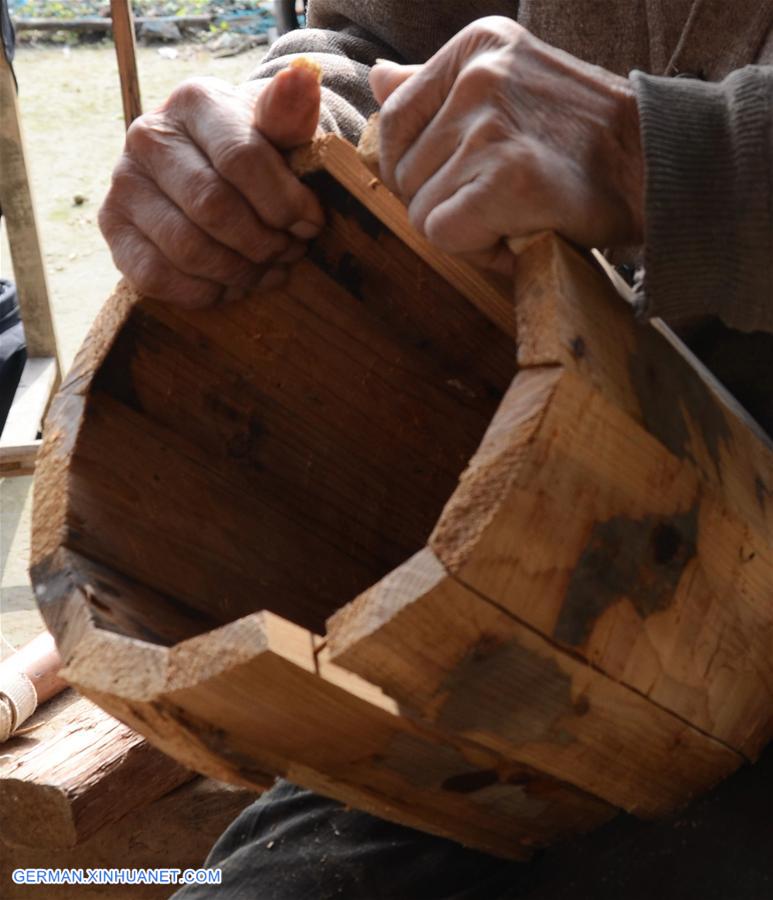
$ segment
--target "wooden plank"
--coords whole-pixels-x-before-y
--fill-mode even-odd
[[[0,447],[0,477],[10,477],[30,475],[34,473],[38,454],[42,445],[42,441],[38,440],[28,444],[5,448]]]
[[[48,297],[48,291],[44,265],[28,178],[13,75],[4,55],[0,51],[0,109],[4,110],[0,122],[0,204],[5,220],[28,352],[32,357],[51,357],[57,360],[57,381],[59,369],[57,345]]]
[[[0,762],[0,804],[4,812],[0,819],[0,839],[10,844],[54,850],[73,847],[134,809],[144,806],[194,777],[193,773],[151,746],[139,735],[101,710],[91,702],[69,691],[38,712],[27,724],[25,732],[5,744]]]
[[[551,235],[533,244],[519,260],[516,282],[516,315],[518,322],[518,367],[561,365],[589,380],[597,390],[648,430],[675,456],[692,462],[704,480],[713,487],[739,518],[749,522],[765,540],[773,539],[773,516],[758,498],[773,490],[771,466],[772,441],[664,323],[657,319],[653,324],[635,321],[628,302],[623,301],[600,267]]]
[[[3,900],[29,900],[42,893],[39,886],[15,885],[10,877],[16,868],[105,869],[145,869],[178,868],[182,870],[200,867],[216,840],[246,806],[255,799],[255,792],[198,777],[148,804],[131,811],[116,822],[107,825],[75,847],[58,850],[48,848],[12,846],[0,840],[0,876],[3,880]],[[90,886],[61,884],[56,887],[56,900],[81,900],[85,897],[101,900],[116,900],[116,885]],[[132,885],[130,900],[167,900],[172,887],[162,884]]]
[[[114,29],[114,21],[113,17],[99,16],[77,17],[70,18],[20,17],[13,16],[14,28],[19,32],[28,31],[64,31],[69,30],[99,32],[109,32]],[[201,15],[149,16],[133,17],[133,23],[138,26],[148,23],[172,22],[183,28],[207,28],[212,24],[216,17],[212,15],[205,14]],[[233,16],[237,19],[254,18],[256,14],[251,15]]]
[[[51,357],[37,358],[28,356],[13,401],[0,436],[0,450],[34,443],[40,436],[44,414],[48,406],[57,376],[56,360]]]
[[[540,632],[715,737],[753,758],[773,734],[769,585],[773,576],[767,485],[773,483],[773,454],[724,394],[674,341],[638,324],[594,266],[551,240],[536,244],[519,262],[518,301],[521,371],[432,535],[431,547],[456,578]],[[527,386],[552,370],[554,390],[535,406]]]
[[[335,135],[328,135],[293,153],[290,165],[301,175],[323,169],[329,173],[352,195],[377,215],[380,220],[411,248],[432,268],[439,273],[506,334],[516,338],[516,326],[509,280],[486,274],[459,259],[441,252],[414,230],[409,221],[406,208],[374,175],[352,145]]]
[[[523,859],[533,846],[549,842],[561,835],[589,828],[615,815],[611,806],[467,740],[451,741],[433,729],[409,722],[384,695],[371,689],[366,696],[347,679],[346,689],[328,672],[317,672],[310,633],[268,613],[258,613],[168,649],[127,641],[119,636],[94,630],[81,645],[84,655],[63,672],[82,692],[143,732],[182,762],[209,776],[240,785],[264,785],[272,773],[284,775],[293,782],[391,820],[451,838],[498,855]],[[119,652],[125,665],[118,683],[105,664]],[[478,792],[473,775],[487,772],[487,782]]]
[[[516,364],[512,341],[330,178],[319,182],[330,223],[308,259],[297,265],[285,287],[226,307],[192,313],[138,298],[125,286],[120,288],[96,323],[49,417],[50,453],[60,473],[77,443],[79,459],[68,487],[69,497],[46,498],[57,479],[44,477],[36,486],[36,561],[59,541],[221,623],[265,607],[318,631],[328,615],[422,546],[512,377]],[[154,486],[141,500],[136,489],[150,479]],[[417,298],[410,288],[419,281],[424,289]],[[84,403],[84,384],[94,387]],[[113,465],[117,447],[122,464]]]
[[[517,762],[534,766],[638,815],[653,816],[670,811],[739,767],[742,757],[636,693],[581,662],[453,580],[430,550],[424,550],[331,619],[327,649],[333,660],[380,686],[400,704],[444,732],[481,743]]]
[[[132,9],[129,0],[110,0],[113,37],[115,46],[120,82],[125,125],[127,130],[133,121],[142,114],[142,106],[136,58],[135,32]]]

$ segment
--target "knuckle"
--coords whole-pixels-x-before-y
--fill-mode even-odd
[[[198,180],[189,186],[190,197],[187,207],[188,214],[193,222],[208,233],[228,221],[230,203],[227,194],[227,190],[215,179],[202,175]]]
[[[172,92],[166,105],[172,108],[182,107],[186,109],[190,107],[198,106],[201,102],[206,100],[212,93],[212,81],[203,77],[191,77],[181,82]]]
[[[475,98],[483,99],[499,93],[503,85],[503,78],[499,68],[492,65],[487,55],[471,61],[461,72],[457,83],[460,90],[472,94]]]
[[[171,237],[171,242],[174,247],[174,264],[184,272],[197,272],[207,265],[208,259],[211,255],[211,250],[205,241],[201,241],[191,234],[189,229],[180,226]]]
[[[255,146],[244,141],[234,141],[223,144],[218,150],[215,165],[218,171],[229,181],[239,183],[243,182],[254,174],[257,167],[256,150]]]
[[[500,44],[513,41],[518,38],[526,30],[512,19],[504,16],[486,16],[472,23],[463,31],[469,36],[489,43]]]
[[[156,134],[155,130],[151,125],[151,114],[141,116],[133,121],[127,132],[125,142],[126,152],[139,158],[145,155],[148,151],[156,142]]]
[[[127,276],[141,292],[156,297],[160,297],[164,283],[168,281],[164,276],[164,272],[155,259],[148,254],[137,254],[132,258],[130,263],[124,271]]]

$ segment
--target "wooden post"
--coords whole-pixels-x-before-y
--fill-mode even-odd
[[[113,36],[115,45],[121,88],[125,125],[127,131],[133,121],[142,114],[141,97],[137,67],[134,23],[130,0],[111,0],[111,12],[113,27]]]
[[[31,474],[34,470],[43,418],[51,396],[58,386],[61,376],[56,337],[49,299],[47,280],[28,176],[13,73],[0,44],[0,208],[5,219],[27,348],[28,358],[8,417],[0,435],[0,476]]]

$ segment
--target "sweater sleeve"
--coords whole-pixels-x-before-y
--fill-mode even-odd
[[[322,106],[320,116],[320,125],[324,131],[338,133],[355,143],[369,115],[378,108],[369,87],[368,76],[371,67],[379,57],[402,61],[392,48],[360,30],[348,29],[337,31],[308,28],[291,32],[276,41],[260,65],[251,75],[251,79],[267,79],[286,67],[292,59],[300,55],[315,60],[322,69]]]
[[[503,0],[423,0],[419,3],[402,0],[310,0],[308,11],[309,28],[290,32],[276,42],[251,78],[269,78],[288,64],[295,55],[306,55],[321,64],[323,79],[323,105],[320,124],[324,130],[337,132],[356,142],[367,118],[377,107],[368,84],[369,70],[379,57],[402,63],[423,63],[465,25],[477,17],[503,12]],[[515,16],[518,7],[517,3],[504,4]]]
[[[644,276],[640,296],[640,310],[644,316],[657,316],[675,324],[714,314],[733,329],[773,331],[773,67],[751,66],[735,71],[721,83],[708,83],[693,79],[653,77],[637,71],[631,74],[639,109],[646,168]]]

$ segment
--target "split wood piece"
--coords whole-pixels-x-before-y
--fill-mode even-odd
[[[142,115],[142,107],[136,56],[134,20],[130,0],[110,0],[112,28],[120,81],[125,126],[127,130],[135,119]]]
[[[381,182],[370,169],[372,149],[370,143],[364,144],[362,155],[350,144],[334,135],[327,135],[294,152],[291,158],[291,165],[298,175],[302,175],[323,169],[331,175],[354,197],[377,214],[380,220],[415,251],[431,268],[440,274],[505,333],[515,338],[515,318],[513,309],[510,283],[486,274],[457,258],[443,253],[417,232],[410,223],[405,206]]]
[[[106,713],[89,701],[68,692],[39,711],[28,724],[27,732],[4,745],[0,765],[0,839],[10,844],[54,850],[73,847],[130,811],[153,801],[194,777],[193,773],[150,745],[138,734]],[[46,728],[35,728],[44,721]]]
[[[57,363],[53,357],[33,358],[27,359],[10,409],[0,436],[0,477],[12,475],[25,475],[34,473],[36,457],[41,444],[40,435],[43,419],[57,381]]]
[[[476,741],[510,758],[571,782],[586,791],[638,815],[653,816],[670,811],[732,772],[742,763],[742,757],[641,696],[579,661],[452,579],[431,551],[426,548],[335,616],[331,622],[326,652],[348,669],[361,673],[421,719],[446,733]]]
[[[498,855],[523,859],[533,846],[545,844],[565,834],[589,829],[614,816],[614,808],[535,770],[466,740],[449,741],[434,729],[409,722],[383,693],[335,666],[316,667],[312,633],[268,613],[257,613],[167,649],[89,627],[85,596],[94,586],[72,580],[80,576],[71,558],[63,580],[70,579],[68,609],[72,622],[85,630],[63,674],[85,694],[145,734],[186,765],[212,777],[242,786],[263,787],[274,773],[306,787],[382,817],[450,838]]]
[[[256,798],[254,792],[198,777],[159,798],[128,813],[116,822],[107,825],[75,847],[57,850],[41,847],[23,847],[7,844],[0,839],[0,878],[3,884],[3,900],[34,900],[35,895],[44,896],[40,888],[14,884],[10,873],[17,868],[119,869],[176,868],[183,870],[202,866],[215,841],[245,807]],[[61,884],[50,895],[58,900],[114,900],[122,896],[137,900],[168,900],[171,888],[167,885],[139,885],[118,889],[114,885],[90,886]]]
[[[773,734],[773,662],[769,650],[773,624],[769,597],[773,575],[772,510],[767,498],[773,482],[773,457],[769,441],[664,326],[638,325],[598,267],[553,237],[535,243],[519,260],[516,287],[521,372],[439,521],[429,544],[454,577],[552,640],[577,653],[610,676],[753,759]],[[556,374],[552,382],[528,380],[528,367],[552,369]],[[537,395],[525,389],[543,384]]]
[[[364,192],[367,209],[326,172],[308,176],[325,204],[328,226],[283,288],[210,310],[187,311],[141,299],[123,285],[100,314],[49,416],[43,468],[36,485],[33,558],[39,564],[62,544],[166,596],[204,629],[265,608],[319,632],[327,616],[422,547],[515,373],[514,343],[471,303],[484,280],[435,252],[433,269],[419,251],[423,241],[383,225],[395,200],[382,190]],[[320,164],[342,166],[336,142],[326,141]],[[364,185],[373,178],[355,156],[346,172]],[[143,639],[166,626],[147,623],[129,634]],[[116,608],[117,598],[101,595],[97,617]]]

